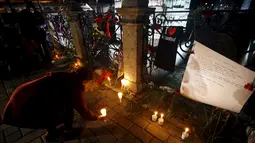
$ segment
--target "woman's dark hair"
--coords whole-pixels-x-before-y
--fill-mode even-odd
[[[81,81],[88,80],[92,80],[93,78],[93,70],[83,67],[80,68],[75,71],[76,77],[77,79]]]

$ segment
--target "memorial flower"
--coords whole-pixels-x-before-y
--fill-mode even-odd
[[[252,84],[248,83],[246,84],[245,84],[244,88],[250,91],[253,91],[254,86]]]

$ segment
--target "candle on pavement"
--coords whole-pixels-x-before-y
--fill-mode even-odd
[[[157,121],[158,115],[157,117],[158,112],[156,110],[152,116],[152,120],[153,122]]]

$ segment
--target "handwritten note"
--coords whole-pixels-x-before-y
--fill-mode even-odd
[[[196,41],[193,49],[195,54],[191,54],[186,68],[182,82],[181,89],[181,93],[185,96],[189,98],[197,101],[224,109],[239,113],[246,102],[251,95],[253,93],[243,88],[246,83],[251,83],[255,78],[255,72],[252,71],[217,53]]]

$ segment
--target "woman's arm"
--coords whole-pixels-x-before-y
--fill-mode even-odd
[[[72,104],[75,110],[81,115],[83,119],[92,121],[97,120],[98,120],[98,115],[94,114],[92,111],[87,108],[87,105],[85,101],[83,95],[84,97],[84,91],[75,91],[73,95],[72,95],[73,97]]]

